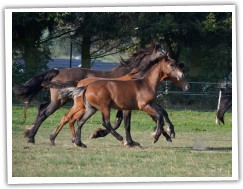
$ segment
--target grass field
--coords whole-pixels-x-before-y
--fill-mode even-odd
[[[19,106],[13,106],[12,135],[12,176],[15,177],[71,177],[76,176],[80,177],[93,176],[122,176],[130,177],[139,176],[150,177],[150,176],[159,177],[231,177],[232,173],[232,128],[231,113],[226,113],[225,118],[226,125],[218,126],[215,123],[215,112],[186,111],[167,110],[172,121],[175,126],[176,136],[172,143],[167,142],[163,135],[155,145],[151,136],[154,124],[149,117],[142,112],[138,111],[134,111],[132,115],[132,133],[133,139],[141,144],[143,148],[131,148],[125,147],[118,142],[113,136],[109,135],[105,138],[95,139],[90,140],[89,138],[95,128],[101,127],[101,116],[99,112],[89,120],[82,130],[82,141],[89,147],[85,149],[76,147],[70,142],[69,131],[69,127],[65,126],[56,139],[56,146],[51,146],[49,140],[49,136],[57,125],[61,117],[68,109],[62,108],[47,119],[40,128],[36,136],[36,145],[28,145],[23,135],[25,128],[20,123],[23,118],[23,109]],[[28,118],[25,124],[31,125],[36,115],[36,108],[30,108],[28,111]],[[124,136],[124,125],[117,131]],[[112,119],[116,112],[112,112]]]

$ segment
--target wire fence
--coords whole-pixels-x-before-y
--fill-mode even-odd
[[[227,83],[223,82],[223,83],[201,82],[189,82],[190,86],[190,90],[186,92],[182,91],[174,86],[172,82],[168,81],[161,83],[159,90],[158,89],[157,101],[161,106],[165,108],[180,109],[202,110],[216,110],[218,99],[219,90],[225,88],[227,84]]]
[[[228,84],[224,82],[220,83],[202,82],[189,82],[190,86],[190,90],[186,92],[182,91],[176,87],[171,81],[166,81],[161,83],[158,89],[157,94],[156,102],[166,109],[176,109],[180,110],[182,109],[193,110],[208,111],[212,111],[216,110],[218,101],[219,90],[225,89]],[[34,99],[31,104],[37,106],[41,104],[50,100],[49,90],[43,89]],[[22,103],[16,99],[13,94],[13,105],[19,105]],[[71,106],[72,102],[66,104],[66,106]]]

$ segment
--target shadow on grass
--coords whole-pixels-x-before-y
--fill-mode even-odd
[[[215,147],[217,148],[213,147],[209,147],[208,149],[207,147],[207,151],[232,151],[232,147]]]
[[[192,147],[169,147],[170,149],[179,150],[184,150],[188,151],[186,150],[201,151],[228,151],[228,152],[232,151],[232,147],[206,147],[203,149],[195,149]]]

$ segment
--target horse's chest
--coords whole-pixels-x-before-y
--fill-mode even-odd
[[[142,109],[142,107],[147,106],[145,105],[150,104],[154,101],[155,97],[155,94],[152,92],[145,92],[137,94],[137,98],[138,106],[139,109]]]

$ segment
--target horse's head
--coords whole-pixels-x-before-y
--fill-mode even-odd
[[[182,69],[184,65],[183,64],[177,65],[176,61],[170,58],[168,54],[163,58],[164,62],[163,67],[163,72],[165,75],[166,76],[162,78],[164,79],[171,80],[173,83],[184,91],[185,91],[189,90],[190,86],[188,82],[185,77],[183,72]]]

